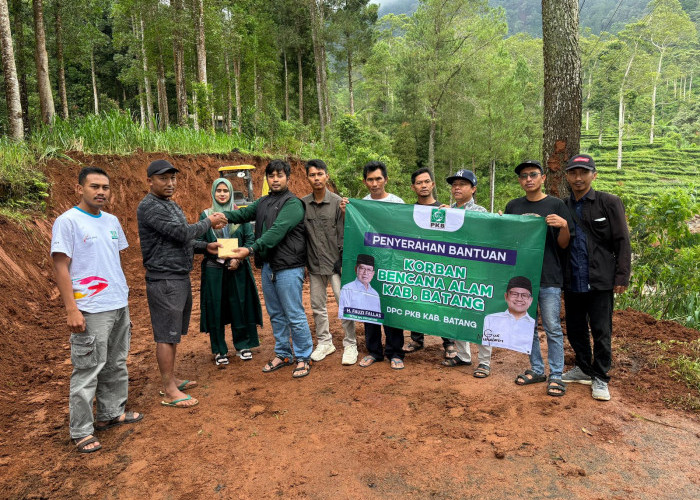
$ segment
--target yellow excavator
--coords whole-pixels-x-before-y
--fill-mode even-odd
[[[231,166],[223,166],[218,169],[220,176],[228,179],[231,183],[234,189],[233,194],[233,203],[240,208],[245,207],[253,203],[256,198],[254,194],[252,179],[252,173],[256,167],[252,165],[233,165]],[[269,191],[269,187],[267,183],[266,177],[264,177],[261,197],[267,195]],[[237,189],[243,187],[242,191]]]

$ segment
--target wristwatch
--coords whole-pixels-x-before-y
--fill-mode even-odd
[[[252,246],[251,247],[247,247],[249,251],[249,256],[253,256],[254,254],[254,250]]]

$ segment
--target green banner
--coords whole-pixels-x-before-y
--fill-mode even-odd
[[[339,312],[341,318],[377,323],[408,330],[529,353],[531,349],[546,231],[544,218],[533,216],[502,215],[420,205],[407,205],[352,199],[346,207],[342,283]]]

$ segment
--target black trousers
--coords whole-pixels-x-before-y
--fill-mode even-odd
[[[566,322],[568,340],[576,355],[576,365],[586,374],[606,382],[610,379],[607,372],[611,369],[612,355],[611,343],[613,302],[614,294],[612,290],[592,291],[581,293],[564,291],[565,300]],[[593,339],[593,349],[591,352],[591,335]]]
[[[386,339],[386,348],[384,349],[382,345],[382,332],[381,334],[382,325],[370,323],[364,323],[365,333],[365,341],[367,349],[370,355],[379,361],[384,360],[384,354],[388,359],[397,358],[404,359],[403,345],[404,341],[403,336],[403,330],[394,327],[384,326],[384,331]]]
[[[410,336],[412,341],[421,345],[425,344],[424,343],[424,339],[425,335],[419,332],[412,331]],[[442,337],[443,343],[443,347],[446,348],[452,345],[455,343],[454,339],[450,339],[448,338]]]

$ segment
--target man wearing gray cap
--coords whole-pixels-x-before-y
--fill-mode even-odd
[[[143,262],[146,272],[146,290],[156,348],[156,356],[163,383],[165,399],[160,403],[167,407],[188,408],[197,405],[198,401],[183,392],[196,386],[197,382],[175,378],[174,371],[176,349],[182,335],[187,334],[192,304],[192,298],[189,274],[192,269],[194,252],[202,253],[208,251],[213,254],[217,252],[218,243],[208,243],[194,240],[212,228],[220,228],[227,224],[226,217],[220,213],[213,213],[196,224],[188,224],[181,207],[171,199],[177,186],[177,174],[179,170],[166,160],[157,160],[148,165],[147,174],[150,191],[142,200],[137,209],[138,226]]]
[[[469,211],[482,212],[487,212],[486,208],[475,203],[474,196],[477,189],[477,180],[476,176],[472,171],[464,169],[460,169],[451,176],[446,178],[447,183],[451,185],[451,192],[454,202],[450,207]],[[446,358],[441,364],[451,367],[472,364],[471,358],[470,343],[462,340],[455,340],[456,355],[451,358]],[[473,375],[478,378],[486,378],[490,373],[490,363],[492,348],[486,345],[478,345],[478,366]]]
[[[595,163],[591,156],[584,154],[576,154],[567,163],[566,176],[571,189],[571,196],[565,201],[575,224],[576,231],[572,241],[564,277],[567,336],[576,356],[574,368],[564,374],[562,378],[565,383],[574,382],[592,386],[592,397],[597,400],[608,401],[610,397],[608,386],[612,355],[611,342],[614,293],[624,293],[629,283],[631,264],[631,248],[624,207],[620,198],[611,194],[595,190],[590,186],[597,175]],[[593,351],[589,342],[593,337]]]

